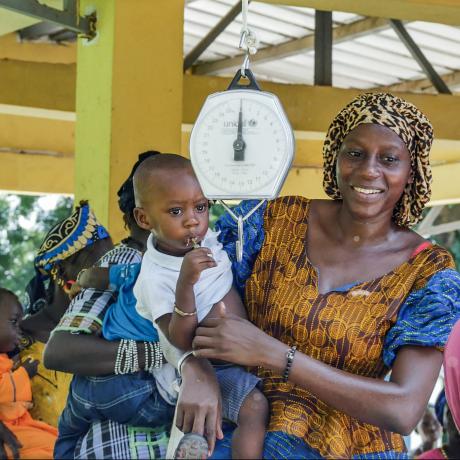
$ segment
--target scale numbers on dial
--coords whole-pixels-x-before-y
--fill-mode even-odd
[[[282,166],[282,162],[287,160],[284,154],[287,146],[286,137],[282,126],[277,114],[271,107],[257,101],[236,97],[208,112],[201,122],[201,126],[195,134],[193,147],[197,153],[196,164],[203,175],[217,188],[225,192],[231,192],[236,190],[241,193],[250,192],[259,188],[270,181],[274,181]],[[235,161],[235,152],[234,143],[238,135],[238,127],[240,106],[242,113],[242,123],[241,133],[244,144],[244,160]]]

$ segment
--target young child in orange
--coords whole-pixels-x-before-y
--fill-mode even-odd
[[[57,430],[53,427],[33,419],[27,410],[32,407],[32,396],[30,378],[35,375],[38,363],[37,361],[29,361],[15,369],[13,361],[8,357],[7,353],[13,351],[19,344],[19,323],[22,316],[22,308],[15,294],[3,288],[0,288],[0,419],[2,426],[0,434],[0,458],[4,458],[6,452],[6,458],[16,458],[19,450],[19,459],[52,459],[54,446],[57,436]]]

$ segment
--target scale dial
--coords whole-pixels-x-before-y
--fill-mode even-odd
[[[277,196],[292,163],[294,152],[294,139],[291,127],[277,97],[273,94],[255,90],[244,89],[242,90],[231,90],[209,96],[204,105],[193,128],[190,143],[190,154],[193,166],[205,195],[211,199],[273,198]]]

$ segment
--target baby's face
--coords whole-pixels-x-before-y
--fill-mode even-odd
[[[193,242],[198,243],[203,240],[208,229],[209,221],[209,213],[208,200],[204,195],[198,182],[192,171],[185,170],[179,172],[175,171],[167,177],[162,178],[161,184],[157,184],[153,201],[144,207],[144,211],[151,225],[151,230],[155,235],[157,249],[170,255],[182,256],[193,248]]]
[[[12,351],[19,345],[20,333],[19,325],[22,314],[22,308],[15,298],[5,293],[0,300],[0,353],[6,353]]]

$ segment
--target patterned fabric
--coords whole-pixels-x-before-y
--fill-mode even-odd
[[[317,460],[322,458],[320,454],[317,450],[310,447],[299,437],[293,436],[280,431],[271,431],[266,433],[264,444],[264,448],[263,459],[268,460]],[[224,439],[216,441],[216,447],[210,460],[225,460],[231,458],[231,447],[233,428],[224,426]],[[377,457],[374,453],[355,456],[351,458],[358,460],[390,460],[407,459],[407,453],[388,451],[377,454]]]
[[[264,212],[268,203],[264,203],[250,217],[243,225],[245,250],[243,252],[243,257],[241,262],[236,261],[236,243],[238,236],[237,224],[233,218],[227,213],[221,216],[216,223],[216,230],[220,231],[219,240],[224,243],[224,248],[228,255],[232,263],[232,269],[234,277],[234,284],[238,290],[243,299],[244,295],[245,284],[252,272],[255,260],[262,246],[264,239],[263,222],[264,224]],[[258,204],[258,200],[246,200],[239,205],[233,210],[239,215],[246,215]]]
[[[460,306],[460,297],[456,287],[459,283],[460,275],[453,271],[453,261],[448,252],[439,246],[433,245],[423,250],[385,275],[367,282],[360,282],[347,291],[332,291],[325,294],[318,293],[318,274],[308,260],[305,245],[308,222],[309,200],[299,197],[283,197],[268,204],[264,213],[253,215],[245,225],[245,250],[248,260],[256,259],[251,275],[246,284],[245,297],[250,319],[264,331],[289,345],[296,345],[299,351],[330,365],[354,374],[381,379],[386,375],[397,347],[411,344],[444,347],[448,332],[454,323]],[[269,400],[271,409],[269,431],[282,432],[300,439],[310,448],[327,458],[364,458],[372,454],[377,458],[387,458],[392,451],[392,457],[405,457],[405,446],[401,436],[359,421],[329,406],[304,389],[290,383],[284,383],[281,376],[260,368],[257,374],[264,379],[264,392]],[[410,294],[427,289],[428,301],[434,305],[419,305],[414,301],[405,306]],[[249,228],[260,225],[261,214],[263,217],[263,244],[257,257],[260,238],[252,243]],[[222,241],[227,248],[225,237],[235,238],[235,232],[224,227],[221,220]],[[386,339],[393,327],[400,331],[391,339]],[[384,358],[385,346],[391,347],[386,364]],[[444,291],[439,298],[436,293],[440,285]],[[249,271],[250,267],[242,265],[243,272]],[[406,311],[399,319],[399,311]],[[403,337],[398,346],[398,337]],[[409,333],[403,333],[410,326]]]
[[[390,129],[398,135],[406,145],[409,151],[414,182],[407,185],[402,197],[395,208],[393,216],[396,223],[401,226],[407,226],[415,224],[421,219],[424,206],[430,200],[432,176],[429,158],[429,154],[433,139],[433,129],[428,119],[413,105],[402,99],[387,93],[366,93],[357,97],[351,102],[334,118],[327,133],[323,149],[324,166],[323,171],[323,187],[328,196],[334,199],[341,199],[341,195],[337,185],[336,172],[337,155],[344,139],[350,132],[360,124],[369,123],[381,125]]]
[[[107,230],[98,222],[93,212],[86,201],[81,201],[71,216],[55,225],[47,234],[42,244],[34,261],[35,267],[46,274],[50,271],[53,264],[59,261],[64,260],[98,240],[110,237]]]
[[[102,291],[90,288],[82,291],[73,299],[68,308],[53,332],[61,330],[77,333],[96,333],[100,331],[103,323],[103,319],[108,308],[115,299],[114,293],[107,291]],[[118,264],[129,264],[140,263],[142,259],[142,253],[123,244],[120,244],[106,254],[98,261],[97,265],[101,267],[107,267]]]
[[[88,433],[78,444],[75,452],[75,459],[96,459],[100,460],[105,459],[123,460],[128,459],[162,459],[166,457],[166,451],[169,438],[169,427],[161,427],[153,429],[145,428],[138,429],[110,421],[94,422],[92,428]]]
[[[408,343],[412,345],[435,347],[442,350],[452,328],[453,322],[458,314],[460,294],[460,278],[458,272],[452,269],[446,269],[432,275],[428,280],[425,285],[421,285],[419,280],[414,283],[414,289],[407,298],[399,311],[397,324],[391,328],[385,339],[383,360],[387,367],[391,367],[398,349]],[[420,281],[424,283],[432,271],[431,266],[425,267],[428,276],[421,274]]]
[[[34,405],[29,411],[32,417],[36,420],[44,422],[54,427],[57,427],[59,417],[65,406],[70,385],[73,375],[68,373],[61,372],[48,369],[43,365],[43,355],[45,344],[41,342],[33,342],[26,348],[20,352],[20,358],[22,363],[29,359],[39,361],[37,373],[31,380],[31,383]]]

